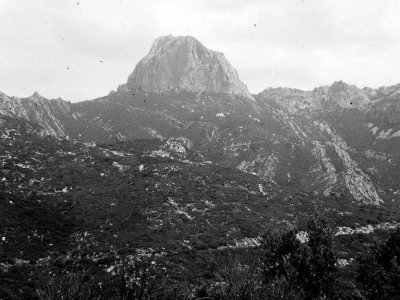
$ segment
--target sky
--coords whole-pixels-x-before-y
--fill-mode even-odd
[[[104,96],[125,82],[139,60],[147,54],[154,39],[163,35],[192,35],[210,49],[222,52],[237,70],[241,79],[248,87],[251,93],[258,93],[269,87],[289,87],[307,90],[339,80],[362,87],[367,86],[375,88],[400,83],[400,1],[394,0],[191,0],[25,0],[0,0],[0,91],[12,96],[27,97],[35,91],[48,98],[61,98],[74,102]]]

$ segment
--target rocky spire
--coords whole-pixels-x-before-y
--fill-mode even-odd
[[[154,42],[149,52],[136,66],[133,72],[129,77],[126,85],[128,89],[142,88],[144,91],[160,93],[169,91],[184,90],[193,92],[220,93],[238,95],[253,99],[246,86],[239,78],[237,72],[230,64],[222,53],[216,52],[208,49],[204,46],[196,39],[190,36],[176,36],[169,35],[157,38]]]

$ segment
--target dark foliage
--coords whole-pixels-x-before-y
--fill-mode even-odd
[[[367,253],[359,257],[359,267],[357,280],[361,287],[363,295],[368,299],[400,299],[400,230],[399,228],[393,232],[385,243],[378,243],[371,247]]]
[[[337,273],[338,275],[337,259],[333,242],[336,231],[335,225],[330,221],[326,215],[318,214],[308,222],[307,230],[309,241],[306,248],[303,250],[300,268],[300,281],[305,293],[305,299],[322,299],[326,297],[330,299],[334,298],[337,287]]]
[[[236,300],[257,299],[262,296],[263,290],[261,271],[261,261],[259,253],[251,250],[241,251],[230,251],[232,250],[214,254],[209,254],[208,259],[214,275],[213,281],[207,292],[203,295],[208,295],[214,299],[229,299]]]
[[[60,274],[56,274],[42,278],[37,282],[36,295],[40,300],[92,300],[96,299],[107,300],[120,300],[135,299],[140,300],[155,299],[159,299],[166,295],[167,289],[165,285],[167,278],[164,271],[159,267],[155,261],[147,258],[137,259],[132,260],[132,257],[124,257],[116,261],[114,266],[107,271],[94,274],[88,270],[77,270]]]
[[[337,261],[333,241],[335,231],[335,227],[325,215],[318,214],[308,222],[306,234],[307,232],[308,241],[301,244],[296,237],[297,230],[292,228],[276,229],[278,228],[269,228],[263,236],[263,247],[265,252],[264,261],[264,278],[268,287],[269,297],[273,299],[294,299],[298,298],[303,299],[334,299],[337,288],[337,276],[338,272]]]
[[[302,257],[300,242],[296,238],[296,233],[294,229],[285,228],[281,229],[276,227],[269,227],[263,235],[264,260],[263,265],[264,280],[268,288],[268,296],[272,299],[285,299],[290,298],[295,299],[297,294],[301,292],[299,280],[299,267]]]

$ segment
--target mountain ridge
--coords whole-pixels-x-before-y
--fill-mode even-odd
[[[105,143],[141,139],[158,139],[166,143],[160,152],[165,153],[187,141],[206,161],[232,167],[284,185],[294,185],[326,195],[347,193],[357,201],[378,204],[396,196],[395,181],[397,174],[395,166],[399,158],[396,149],[400,135],[400,85],[376,89],[360,88],[340,81],[308,91],[286,88],[269,88],[254,96],[254,101],[240,95],[224,92],[201,92],[182,89],[147,91],[134,85],[134,78],[131,86],[124,85],[115,92],[94,100],[72,103],[60,99],[48,100],[36,92],[30,97],[21,99],[0,94],[0,114],[28,120],[40,124],[46,133],[57,137],[69,137],[87,142]],[[186,52],[199,51],[199,54],[189,54],[195,57],[215,55],[193,37],[164,36],[156,39],[148,55],[142,59],[143,64],[159,59],[164,54],[173,55],[175,47]]]

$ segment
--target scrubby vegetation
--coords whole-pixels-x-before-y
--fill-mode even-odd
[[[392,233],[385,243],[378,243],[368,249],[365,255],[358,257],[359,267],[357,281],[361,285],[362,294],[368,299],[400,299],[400,230],[399,228]]]
[[[329,299],[334,298],[337,292],[337,278],[338,274],[337,259],[334,248],[333,243],[335,228],[329,221],[326,216],[319,216],[319,215],[309,221],[307,225],[307,231],[303,233],[303,243],[300,242],[296,234],[296,230],[292,229],[281,232],[271,229],[267,231],[263,238],[264,254],[264,272],[268,284],[272,287],[279,286],[277,295],[273,294],[270,298],[285,299],[291,298],[308,299]]]
[[[130,255],[123,249],[117,250],[105,260],[92,262],[81,256],[64,259],[52,258],[43,266],[34,268],[28,264],[15,265],[6,273],[1,273],[0,299],[38,299],[42,300],[91,299],[252,299],[398,299],[400,294],[399,249],[400,229],[393,231],[385,242],[371,246],[368,250],[368,254],[357,259],[354,284],[351,290],[339,283],[345,279],[338,260],[334,240],[336,227],[325,215],[318,214],[309,220],[306,231],[300,233],[297,228],[270,224],[260,239],[261,243],[259,247],[201,251],[192,253],[197,260],[197,269],[190,270],[192,277],[182,269],[183,265],[174,264],[170,256],[138,255]],[[29,275],[35,274],[16,291],[17,275],[27,279]],[[110,268],[103,267],[112,262]]]
[[[145,140],[97,145],[66,139],[58,139],[36,134],[39,128],[16,119],[4,118],[1,129],[0,164],[0,299],[287,299],[372,298],[385,295],[394,298],[397,292],[398,256],[398,239],[389,237],[388,228],[396,227],[400,221],[398,209],[394,206],[355,205],[345,196],[320,197],[294,186],[281,186],[231,168],[193,160],[198,156],[187,149],[187,157],[183,159],[173,153],[168,158],[155,155],[163,143],[156,140]],[[366,259],[355,259],[370,246],[371,250]],[[309,219],[318,206],[321,215]],[[377,277],[381,283],[374,286],[368,282]],[[372,274],[368,268],[370,262],[377,266]]]

